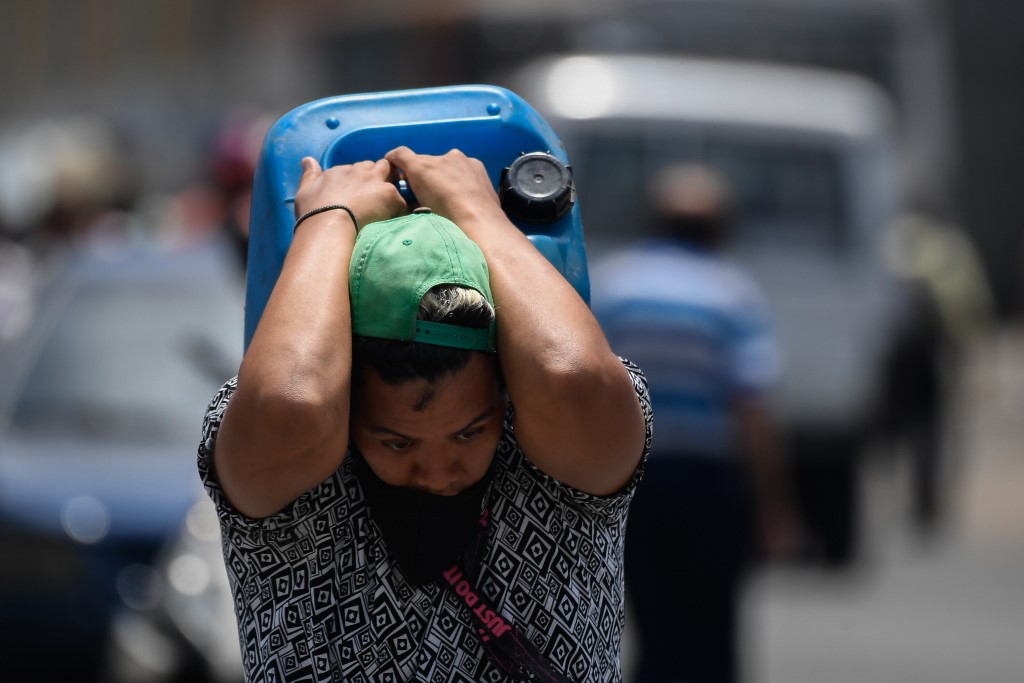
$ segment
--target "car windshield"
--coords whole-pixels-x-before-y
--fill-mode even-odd
[[[642,230],[647,180],[660,168],[671,163],[697,163],[715,168],[725,175],[737,193],[738,215],[735,239],[740,244],[771,242],[844,249],[849,229],[844,214],[842,167],[838,154],[828,147],[751,137],[699,134],[683,137],[630,135],[617,133],[613,135],[591,135],[573,140],[573,167],[581,199],[581,211],[589,244],[609,245],[632,239]]]
[[[12,428],[20,434],[82,439],[168,443],[198,441],[204,407],[222,382],[236,372],[241,353],[242,305],[232,288],[197,282],[177,282],[173,285],[91,282],[80,284],[66,302],[26,376],[12,414]]]

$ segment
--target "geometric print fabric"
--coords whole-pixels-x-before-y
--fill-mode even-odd
[[[224,556],[234,600],[244,667],[247,681],[285,682],[503,682],[509,680],[488,660],[465,602],[439,580],[418,588],[409,584],[389,555],[348,456],[335,474],[274,516],[260,520],[245,517],[231,507],[212,474],[212,448],[223,415],[237,382],[233,378],[215,395],[206,414],[198,462],[201,477],[220,515]],[[509,412],[495,458],[496,472],[485,499],[490,510],[490,532],[474,589],[537,646],[555,670],[578,682],[621,681],[620,644],[624,624],[623,555],[626,512],[643,468],[642,462],[629,486],[614,496],[596,497],[572,489],[543,474],[526,459],[514,438]],[[626,361],[648,424],[645,459],[651,436],[651,411],[645,380],[637,368]]]

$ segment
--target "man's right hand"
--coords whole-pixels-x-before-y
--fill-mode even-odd
[[[295,198],[295,213],[297,218],[311,210],[334,204],[345,204],[355,213],[361,227],[371,223],[396,217],[407,213],[408,209],[396,186],[388,180],[392,173],[390,163],[384,159],[375,162],[364,161],[349,165],[341,165],[322,170],[318,162],[312,157],[305,157],[302,161],[303,172]]]

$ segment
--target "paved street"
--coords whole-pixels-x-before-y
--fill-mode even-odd
[[[1024,329],[1003,332],[980,346],[967,372],[950,441],[960,455],[954,469],[955,513],[948,533],[927,543],[916,537],[907,523],[906,474],[901,468],[874,466],[864,474],[869,507],[864,514],[868,543],[865,570],[854,577],[841,578],[791,570],[774,570],[757,580],[748,602],[751,649],[747,657],[750,683],[1018,683],[1024,680]]]

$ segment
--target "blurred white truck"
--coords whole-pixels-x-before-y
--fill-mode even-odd
[[[887,271],[878,244],[901,208],[894,117],[887,95],[866,80],[852,75],[794,67],[669,56],[577,54],[540,59],[498,80],[535,106],[559,133],[572,161],[591,263],[616,246],[638,238],[645,232],[645,183],[660,166],[680,161],[708,164],[725,173],[737,192],[740,212],[733,241],[733,256],[764,286],[788,363],[774,406],[787,439],[793,483],[816,554],[834,565],[844,565],[855,555],[857,539],[857,461],[877,416],[886,354],[899,333],[909,302],[904,286]]]

